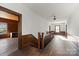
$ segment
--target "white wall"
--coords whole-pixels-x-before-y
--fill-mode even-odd
[[[41,20],[41,26],[40,24],[41,32],[43,32],[49,31],[49,21],[45,19]]]
[[[79,36],[79,6],[78,6],[71,15],[67,21],[68,27],[68,33],[78,36]]]
[[[37,37],[37,33],[41,31],[47,31],[48,29],[48,24],[46,20],[37,14],[35,13],[26,6],[24,4],[20,4],[10,3],[11,4],[7,3],[6,4],[0,3],[0,5],[7,8],[20,13],[22,14],[22,35],[28,34],[32,34]]]

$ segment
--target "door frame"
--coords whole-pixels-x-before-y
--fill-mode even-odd
[[[55,25],[55,34],[56,32],[56,26],[59,26],[59,33],[60,31],[60,25]]]
[[[4,7],[0,6],[0,11],[3,11],[14,15],[18,16],[19,21],[18,22],[18,48],[21,49],[22,47],[22,38],[21,40],[22,32],[22,14],[19,13],[9,9]]]

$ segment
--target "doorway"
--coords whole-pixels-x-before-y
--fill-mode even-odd
[[[20,38],[22,34],[22,14],[16,12],[7,8],[0,6],[0,11],[8,13],[14,15],[18,17],[18,48],[21,49],[21,38]],[[2,18],[4,18],[3,16]]]
[[[60,25],[56,25],[55,28],[55,32],[58,33],[60,32]]]

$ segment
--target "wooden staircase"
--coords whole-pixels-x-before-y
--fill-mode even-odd
[[[42,37],[40,33],[38,33],[38,39],[33,36],[32,34],[24,35],[21,37],[22,45],[21,43],[22,47],[23,48],[27,48],[25,47],[31,46],[35,48],[41,49],[45,48],[52,39],[52,38],[55,36],[49,33],[48,35],[44,36],[44,33],[42,33]]]
[[[37,48],[37,39],[31,34],[27,35],[24,35],[21,37],[22,41],[22,48],[29,47],[27,46],[32,46],[36,48]]]

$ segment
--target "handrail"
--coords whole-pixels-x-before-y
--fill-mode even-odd
[[[38,32],[38,48],[41,49],[45,48],[46,45],[51,41],[52,35],[49,31],[48,34],[47,32],[48,36],[45,36],[43,31],[42,33],[40,32]],[[47,43],[47,41],[48,41],[48,42]]]
[[[44,33],[42,32],[43,33],[39,32],[38,33],[38,47],[39,49],[43,49],[44,47]]]

